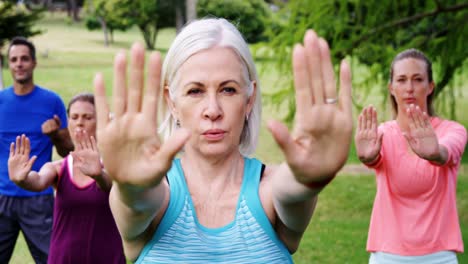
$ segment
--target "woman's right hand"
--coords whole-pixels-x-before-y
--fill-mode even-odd
[[[94,83],[96,103],[97,121],[97,140],[99,149],[101,153],[104,165],[110,177],[117,183],[143,187],[151,187],[159,184],[170,168],[174,157],[189,138],[189,133],[181,128],[167,141],[162,144],[157,133],[157,112],[160,88],[161,61],[159,53],[152,53],[150,57],[147,82],[147,86],[143,97],[144,85],[144,60],[145,52],[143,46],[137,43],[132,46],[131,52],[130,75],[127,88],[127,62],[125,52],[120,52],[116,55],[114,63],[114,82],[112,99],[113,105],[113,115],[111,119],[106,97],[104,82],[102,75],[97,73]]]
[[[20,185],[24,180],[25,181],[36,159],[37,156],[29,157],[31,148],[30,147],[30,140],[24,134],[16,137],[16,143],[11,143],[10,148],[10,152],[8,162],[8,169],[10,180]]]
[[[355,142],[357,154],[360,161],[366,164],[370,164],[377,160],[380,152],[382,141],[383,134],[378,132],[377,114],[376,110],[373,106],[369,106],[364,108],[359,116],[357,129],[355,136]]]

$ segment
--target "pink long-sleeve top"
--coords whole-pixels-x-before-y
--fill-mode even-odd
[[[431,122],[440,144],[446,147],[448,151],[448,161],[443,165],[437,165],[419,157],[411,151],[396,121],[385,122],[379,128],[384,134],[379,160],[371,166],[376,172],[376,180],[377,190],[371,218],[367,244],[367,251],[374,252],[379,251],[401,255],[422,255],[444,250],[459,252],[464,250],[456,204],[456,187],[457,175],[463,151],[467,141],[467,133],[465,127],[455,122],[433,117]]]

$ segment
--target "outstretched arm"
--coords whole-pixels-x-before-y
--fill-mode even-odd
[[[67,128],[60,129],[61,123],[60,118],[55,114],[54,117],[45,121],[42,125],[42,133],[48,135],[51,140],[56,148],[57,152],[60,156],[64,157],[69,154],[69,152],[73,150],[74,147],[68,130]]]
[[[446,163],[448,159],[448,152],[445,146],[439,144],[438,139],[432,126],[428,115],[417,106],[412,105],[407,109],[406,113],[409,117],[410,122],[409,125],[409,131],[403,134],[414,153],[423,159],[442,165]]]
[[[110,196],[110,205],[118,227],[124,241],[126,255],[131,258],[136,256],[142,248],[145,237],[145,233],[150,227],[157,214],[165,210],[168,203],[168,186],[165,182],[164,177],[171,166],[172,160],[188,139],[189,133],[181,128],[174,136],[164,143],[160,141],[157,131],[157,114],[161,61],[159,53],[154,53],[150,56],[147,86],[143,97],[144,85],[144,48],[140,43],[132,46],[131,54],[130,75],[128,89],[126,73],[127,62],[124,52],[117,54],[114,65],[113,109],[114,115],[112,119],[109,118],[109,108],[107,104],[103,79],[100,74],[96,76],[94,84],[95,88],[97,118],[97,141],[104,165],[109,175],[114,182]]]
[[[39,172],[31,171],[32,166],[36,160],[36,156],[29,158],[30,152],[30,140],[24,134],[16,138],[16,144],[11,142],[10,149],[10,153],[8,161],[8,168],[10,180],[22,188],[32,191],[42,191],[52,185],[58,173],[53,163],[49,162],[43,165]]]
[[[304,45],[295,45],[293,53],[293,60],[294,82],[296,93],[296,113],[293,130],[291,135],[285,125],[278,122],[269,123],[269,128],[285,156],[286,160],[273,175],[273,200],[276,213],[281,221],[288,230],[300,235],[289,235],[292,239],[287,238],[287,231],[285,236],[280,235],[287,244],[291,251],[295,250],[311,218],[315,205],[317,194],[331,181],[347,160],[352,132],[351,74],[348,64],[342,61],[340,71],[340,90],[338,99],[328,43],[323,39],[318,37],[314,31],[308,30],[304,38]]]

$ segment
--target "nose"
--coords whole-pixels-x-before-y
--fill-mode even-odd
[[[76,122],[77,126],[84,126],[84,118],[82,117],[78,117]]]
[[[206,106],[204,112],[203,111],[204,118],[209,119],[213,121],[220,119],[223,115],[223,113],[222,108],[220,104],[219,99],[215,94],[211,94],[206,97]]]
[[[414,82],[411,80],[410,80],[407,85],[406,89],[408,93],[413,93],[414,89]]]

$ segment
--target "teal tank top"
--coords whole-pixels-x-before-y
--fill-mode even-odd
[[[179,159],[174,160],[171,168],[167,176],[170,188],[170,199],[168,207],[152,239],[146,244],[135,263],[233,263],[293,263],[290,253],[277,236],[263,209],[258,193],[262,167],[262,163],[256,159],[244,158],[244,175],[234,220],[230,223],[220,228],[208,228],[203,226],[198,222],[192,200],[190,196]]]

